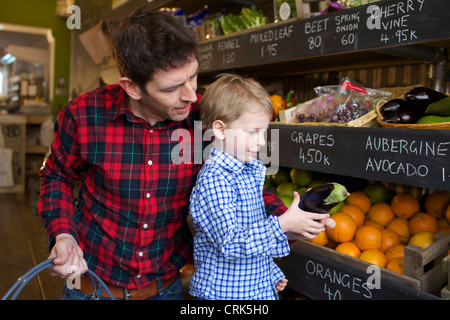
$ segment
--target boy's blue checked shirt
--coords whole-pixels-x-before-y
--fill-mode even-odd
[[[278,295],[275,289],[275,283],[285,276],[272,259],[288,255],[290,251],[287,237],[281,230],[277,217],[266,215],[262,191],[265,175],[265,167],[258,159],[245,164],[220,150],[212,148],[210,157],[205,163],[200,172],[191,196],[190,213],[196,233],[194,240],[194,258],[196,271],[191,281],[190,294],[205,299],[277,299]]]

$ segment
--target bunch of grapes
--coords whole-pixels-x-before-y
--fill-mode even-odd
[[[363,104],[363,105],[356,101],[349,101],[344,104],[342,104],[336,107],[332,107],[318,113],[307,115],[300,112],[296,114],[297,121],[300,123],[307,122],[325,122],[346,123],[350,121],[354,120],[368,113],[369,109]]]

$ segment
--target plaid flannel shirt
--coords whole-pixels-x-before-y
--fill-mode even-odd
[[[118,84],[100,88],[74,99],[60,113],[55,124],[54,141],[52,145],[52,152],[41,171],[41,194],[38,206],[52,248],[56,235],[63,233],[72,234],[78,242],[84,253],[89,269],[95,272],[107,283],[132,289],[143,287],[158,279],[167,279],[175,275],[192,255],[192,238],[186,220],[188,213],[190,194],[201,166],[193,152],[202,152],[194,140],[194,121],[199,119],[198,103],[193,104],[189,117],[182,122],[163,121],[151,126],[142,119],[135,117],[128,107],[124,90]],[[267,212],[278,215],[286,210],[281,201],[272,194],[266,193]],[[191,146],[182,150],[191,161],[173,162],[172,151],[180,152],[180,140]],[[81,180],[78,203],[74,202],[73,187],[75,180]],[[177,137],[176,132],[187,133]]]
[[[190,213],[196,233],[194,240],[194,252],[195,272],[190,285],[190,294],[206,299],[278,299],[275,287],[276,282],[285,276],[273,260],[273,257],[280,257],[288,255],[290,251],[287,235],[282,232],[277,218],[273,216],[267,217],[264,206],[263,193],[263,186],[265,175],[265,167],[258,159],[245,164],[220,150],[213,148],[210,157],[201,170],[191,196]]]

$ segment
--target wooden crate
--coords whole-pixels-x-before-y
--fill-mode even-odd
[[[421,290],[436,295],[440,295],[441,290],[448,282],[448,277],[443,268],[442,263],[443,258],[447,256],[448,250],[450,247],[450,234],[440,233],[436,235],[436,241],[432,245],[425,249],[414,245],[408,245],[405,250],[405,266],[404,271],[405,275],[418,279],[421,283]]]
[[[433,245],[426,249],[418,250],[413,246],[407,246],[408,250],[405,250],[406,259],[405,264],[414,265],[409,268],[415,270],[415,275],[399,274],[386,269],[374,266],[366,262],[340,253],[332,249],[306,241],[301,240],[292,245],[290,255],[276,260],[288,279],[288,285],[292,290],[316,300],[384,300],[388,299],[403,300],[419,299],[424,300],[441,298],[435,289],[440,286],[439,290],[445,286],[446,280],[442,279],[447,275],[441,268],[439,273],[439,259],[443,260],[442,255],[446,254],[450,244],[450,235],[443,235]],[[427,270],[428,263],[433,263],[437,266],[433,266],[432,270]]]
[[[441,295],[442,299],[450,300],[450,255],[447,255],[442,261],[442,265],[443,271],[447,273],[448,277],[448,281],[447,286],[442,289],[441,291]]]

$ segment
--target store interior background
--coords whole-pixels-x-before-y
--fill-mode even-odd
[[[111,81],[117,76],[110,56],[102,57],[101,63],[95,63],[80,41],[80,35],[96,26],[103,26],[105,21],[117,21],[129,11],[149,1],[143,0],[130,0],[114,11],[111,7],[111,0],[81,0],[74,2],[81,8],[81,29],[70,30],[65,23],[67,18],[57,16],[57,0],[38,1],[34,0],[2,0],[0,4],[0,23],[50,29],[55,40],[53,86],[53,92],[49,93],[49,83],[43,84],[47,101],[50,105],[52,117],[71,99],[81,94]],[[26,154],[25,187],[24,192],[8,193],[0,193],[0,256],[3,262],[0,266],[0,295],[8,289],[18,277],[34,265],[47,258],[48,254],[45,233],[36,209],[38,184],[36,174],[44,157],[44,152]],[[303,101],[309,100],[315,96],[313,88],[319,85],[336,85],[342,77],[347,76],[371,88],[398,87],[414,84],[431,85],[430,72],[430,65],[418,59],[402,59],[393,64],[387,59],[385,64],[371,66],[366,63],[359,68],[348,70],[317,64],[317,72],[304,73],[301,68],[291,70],[289,75],[275,73],[257,74],[257,78],[261,80],[271,94],[285,94],[290,88],[296,92],[296,99]],[[214,0],[191,1],[154,1],[148,3],[156,8],[161,6],[182,7],[187,15],[200,9],[205,3],[209,5],[210,12],[217,11],[225,7],[231,10],[238,10],[246,3],[256,4],[273,21],[273,0],[236,1]],[[43,273],[22,292],[20,299],[59,299],[61,293],[62,281]],[[10,33],[0,30],[0,50],[12,43],[20,45],[40,48],[44,46],[38,36],[32,36],[28,34]],[[211,78],[209,75],[199,77],[200,85],[206,85]],[[244,75],[253,76],[252,69],[237,70]],[[23,77],[30,76],[24,67]],[[27,124],[27,129],[40,124]]]

